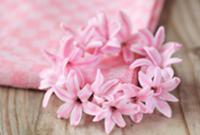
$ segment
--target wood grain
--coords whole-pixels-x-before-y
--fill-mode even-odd
[[[173,112],[173,119],[168,119],[157,113],[151,116],[145,116],[144,120],[139,124],[131,124],[130,120],[127,127],[123,129],[115,128],[112,134],[115,135],[200,135],[200,19],[199,15],[200,11],[200,0],[168,0],[165,4],[160,23],[166,27],[167,31],[168,40],[172,40],[180,42],[184,45],[183,49],[177,54],[184,59],[183,63],[175,66],[176,74],[181,77],[182,81],[181,85],[175,93],[179,98],[181,102],[172,104]],[[45,109],[41,108],[41,103],[43,95],[41,91],[16,89],[12,88],[0,87],[0,135],[94,135],[104,135],[103,123],[91,123],[91,117],[84,117],[81,122],[80,126],[75,128],[69,125],[69,121],[57,119],[55,114],[56,110],[61,103],[57,100],[55,96],[50,100],[49,106]]]
[[[166,14],[166,18],[161,21],[164,23],[168,31],[168,38],[171,40],[175,40],[181,42],[184,46],[178,55],[183,58],[184,61],[180,64],[175,66],[176,73],[182,79],[182,83],[179,88],[178,93],[180,101],[180,105],[186,128],[189,134],[194,135],[200,135],[200,44],[199,40],[200,28],[200,19],[197,14],[200,10],[200,1],[196,0],[189,1],[185,0],[185,1],[178,0],[174,1],[170,8]]]

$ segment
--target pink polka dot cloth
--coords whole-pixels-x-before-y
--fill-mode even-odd
[[[50,52],[55,52],[58,48],[58,42],[63,32],[60,28],[60,23],[63,22],[69,26],[74,27],[80,27],[83,23],[87,22],[88,18],[95,15],[99,11],[103,11],[110,16],[116,14],[120,10],[124,11],[128,15],[130,16],[133,26],[133,30],[136,31],[142,28],[148,28],[153,31],[157,23],[162,7],[164,0],[108,0],[86,0],[88,1],[80,0],[32,0],[2,0],[0,6],[0,79],[0,85],[10,86],[24,88],[37,88],[39,84],[39,72],[43,69],[48,66],[48,61],[44,58],[43,51],[44,48],[48,48]]]

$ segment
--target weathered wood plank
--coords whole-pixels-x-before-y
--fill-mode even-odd
[[[186,0],[179,0],[171,2],[170,8],[171,9],[162,14],[167,18],[161,20],[167,28],[168,32],[168,38],[174,40],[181,42],[184,46],[178,55],[183,58],[184,61],[180,65],[176,65],[175,67],[177,75],[182,79],[182,83],[179,88],[178,92],[180,99],[180,103],[181,107],[188,131],[192,135],[199,135],[200,131],[200,44],[199,40],[200,30],[200,20],[199,16],[200,8],[200,0],[194,0],[190,1]]]
[[[79,127],[73,128],[75,127],[70,126],[68,121],[64,120],[57,119],[55,113],[57,108],[61,103],[57,100],[55,96],[50,100],[49,106],[45,109],[41,108],[42,92],[33,91],[25,90],[18,90],[7,88],[1,88],[0,93],[1,97],[0,102],[1,109],[0,112],[1,116],[0,118],[1,122],[0,125],[0,133],[3,135],[36,135],[34,134],[41,135],[57,135],[55,134],[64,135],[68,134],[71,135],[75,134],[80,135],[91,135],[95,134],[104,135],[103,123],[91,123],[91,117],[84,117]],[[172,119],[168,119],[164,117],[159,114],[157,114],[150,116],[146,116],[141,124],[133,124],[129,121],[128,127],[122,129],[116,128],[112,134],[126,135],[130,135],[134,133],[135,135],[139,135],[143,134],[147,135],[158,134],[169,135],[167,134],[175,135],[177,134],[186,135],[185,125],[181,114],[179,104],[173,104],[172,106],[174,109],[174,114]]]

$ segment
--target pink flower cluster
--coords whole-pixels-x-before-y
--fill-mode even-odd
[[[79,124],[83,113],[93,116],[93,122],[104,120],[105,129],[106,133],[110,133],[116,124],[120,128],[127,126],[124,117],[129,117],[133,122],[138,123],[142,120],[144,114],[152,114],[155,109],[167,117],[172,117],[172,112],[168,102],[176,102],[179,100],[169,92],[173,91],[179,84],[181,79],[174,76],[174,71],[171,66],[173,64],[181,62],[181,59],[172,56],[176,51],[180,49],[181,45],[177,43],[173,42],[164,43],[165,37],[165,32],[163,27],[159,27],[155,35],[146,29],[140,30],[136,33],[132,33],[131,24],[128,18],[124,13],[120,12],[117,21],[111,23],[103,13],[100,13],[88,21],[87,25],[83,27],[78,31],[74,31],[68,27],[62,24],[65,34],[60,43],[60,49],[57,55],[47,52],[46,53],[49,59],[52,63],[51,67],[41,72],[41,78],[40,89],[47,89],[43,102],[43,107],[46,107],[50,98],[53,93],[61,100],[64,102],[57,111],[57,116],[60,118],[69,119],[71,124],[75,126]],[[101,62],[108,57],[122,57],[124,65],[127,65],[127,70],[136,72],[133,77],[137,79],[136,81],[128,82],[116,78],[108,79],[103,73],[100,64],[105,64]]]

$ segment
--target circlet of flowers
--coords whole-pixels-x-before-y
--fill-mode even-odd
[[[142,29],[137,32],[133,33],[130,20],[123,12],[119,12],[117,21],[111,22],[104,13],[99,13],[94,17],[89,20],[87,24],[79,30],[75,31],[63,24],[61,25],[65,33],[60,42],[60,48],[57,54],[53,54],[45,50],[45,52],[52,64],[52,66],[42,71],[40,75],[41,79],[39,88],[46,90],[43,101],[43,107],[46,107],[52,94],[55,94],[64,103],[57,109],[57,117],[60,118],[69,119],[71,125],[77,126],[80,122],[83,114],[84,113],[93,117],[93,122],[104,120],[105,131],[109,134],[115,126],[115,125],[122,128],[126,126],[126,122],[123,117],[128,117],[135,123],[139,123],[142,119],[144,114],[151,114],[156,110],[168,117],[172,117],[172,110],[168,103],[169,102],[177,102],[178,100],[171,92],[179,85],[180,79],[174,75],[174,71],[171,65],[181,62],[181,59],[176,57],[171,57],[175,52],[181,48],[181,44],[174,42],[170,42],[164,43],[165,39],[165,32],[164,27],[160,26],[154,36],[148,29]],[[125,69],[131,78],[127,81],[122,78],[106,74],[102,65],[107,65],[111,64],[110,68],[116,68],[112,64],[113,61],[119,61],[122,60],[121,65],[125,65]],[[112,74],[119,74],[114,71]],[[106,58],[108,62],[104,62]],[[114,60],[109,58],[116,58]]]

